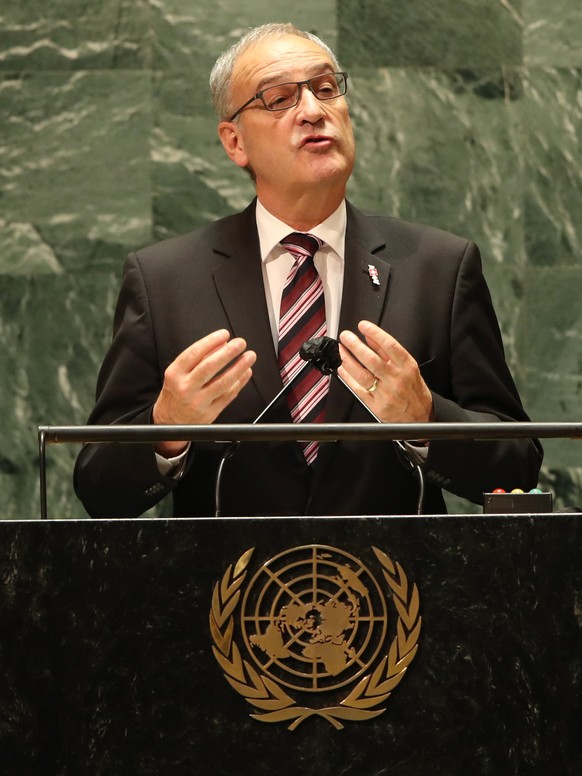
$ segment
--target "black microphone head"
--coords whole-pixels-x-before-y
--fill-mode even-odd
[[[302,359],[309,362],[316,368],[324,374],[334,374],[342,362],[339,350],[339,344],[337,340],[324,336],[310,339],[301,346],[299,353]]]

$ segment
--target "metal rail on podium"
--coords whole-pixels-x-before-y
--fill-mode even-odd
[[[40,501],[41,520],[47,518],[46,463],[46,449],[48,444],[82,443],[152,443],[158,441],[200,441],[228,444],[236,442],[283,441],[391,440],[401,442],[412,439],[441,440],[468,440],[483,441],[497,439],[532,438],[563,438],[582,439],[582,423],[571,423],[493,422],[489,423],[392,423],[316,424],[222,424],[200,425],[146,425],[38,426]]]

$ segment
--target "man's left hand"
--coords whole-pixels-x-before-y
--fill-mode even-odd
[[[337,373],[365,403],[382,422],[427,422],[433,419],[433,406],[431,393],[421,375],[416,360],[395,338],[376,325],[368,321],[361,321],[357,328],[366,340],[363,342],[354,332],[344,331],[339,336],[342,364]]]

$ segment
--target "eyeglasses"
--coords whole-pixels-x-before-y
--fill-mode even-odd
[[[326,73],[301,81],[278,84],[260,91],[253,96],[230,117],[229,121],[233,121],[243,110],[256,100],[260,99],[268,111],[278,111],[290,109],[296,106],[300,102],[303,85],[307,86],[318,100],[323,101],[330,100],[345,95],[347,87],[348,72],[337,72],[335,73]]]

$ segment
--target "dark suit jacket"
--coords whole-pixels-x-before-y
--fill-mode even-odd
[[[361,319],[373,321],[391,334],[414,356],[433,395],[437,421],[527,420],[504,357],[500,333],[475,244],[433,228],[409,224],[396,219],[365,215],[348,204],[345,269],[340,328],[354,330]],[[98,378],[97,402],[89,423],[148,423],[167,366],[187,346],[215,329],[227,328],[258,353],[253,379],[217,421],[229,423],[252,422],[282,388],[265,301],[253,202],[243,213],[228,217],[192,233],[148,247],[128,256],[114,324],[114,337]],[[322,443],[314,469],[310,472],[296,443],[242,443],[226,466],[222,486],[223,515],[362,514],[410,514],[416,512],[417,482],[396,458],[393,442]],[[80,452],[75,471],[75,490],[91,516],[138,516],[172,490],[175,516],[214,514],[214,482],[221,451],[208,442],[192,448],[186,473],[179,482],[160,474],[150,445],[88,445]],[[483,492],[496,488],[535,487],[542,455],[539,443],[527,440],[479,442],[431,442],[426,467],[425,513],[445,512],[441,487],[479,503]],[[326,421],[331,422],[367,422],[371,418],[338,380],[332,379]],[[291,422],[284,403],[270,416],[271,421]],[[373,285],[367,270],[370,263],[378,269],[380,286]]]

